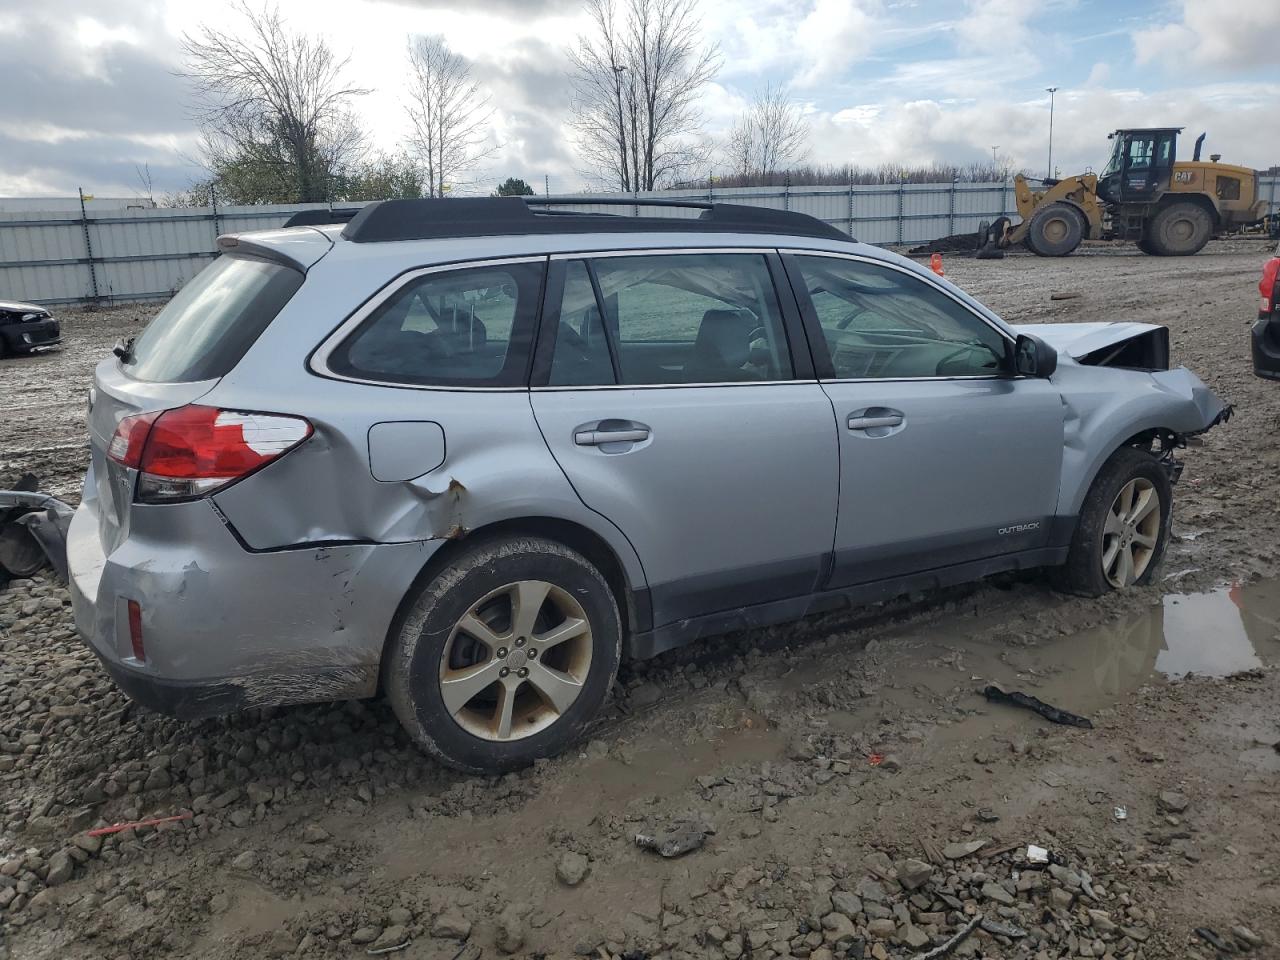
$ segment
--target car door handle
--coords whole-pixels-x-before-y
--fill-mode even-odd
[[[638,442],[648,439],[650,432],[647,428],[637,428],[633,429],[609,430],[588,430],[575,432],[574,438],[575,444],[582,446],[594,446],[607,443],[622,442]]]
[[[848,428],[852,430],[862,430],[880,427],[895,427],[903,424],[903,416],[896,414],[891,415],[871,416],[851,416],[848,420]]]

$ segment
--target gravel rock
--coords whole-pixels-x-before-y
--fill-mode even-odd
[[[944,857],[949,860],[959,860],[975,854],[989,843],[989,839],[977,839],[969,841],[948,843],[942,851]]]
[[[382,934],[383,928],[377,925],[367,925],[359,928],[353,933],[351,939],[353,943],[358,945],[371,944],[377,940]]]
[[[933,872],[933,865],[916,859],[905,859],[897,863],[896,868],[898,881],[906,890],[915,890],[929,880]]]
[[[74,861],[66,851],[59,851],[49,858],[48,870],[45,880],[46,885],[50,887],[58,886],[71,878],[74,871]]]
[[[590,871],[590,863],[587,857],[573,852],[566,852],[558,860],[556,866],[556,876],[561,883],[571,887],[575,887],[582,883]]]
[[[497,917],[497,928],[495,942],[498,948],[505,953],[514,954],[524,946],[525,936],[523,921],[518,912],[512,907],[508,907]]]
[[[834,891],[830,896],[831,903],[835,911],[850,918],[856,917],[863,909],[861,900],[854,894],[847,891]]]
[[[991,882],[987,882],[982,885],[981,892],[982,897],[1000,904],[1007,906],[1014,904],[1016,900],[1015,896],[1007,891],[1004,887],[997,883]]]
[[[455,910],[450,910],[442,913],[434,919],[431,929],[432,936],[440,938],[459,939],[466,939],[470,934],[472,927],[471,921]]]
[[[1178,814],[1182,813],[1188,808],[1190,801],[1184,794],[1174,791],[1167,790],[1159,792],[1158,805],[1161,810],[1170,813]]]

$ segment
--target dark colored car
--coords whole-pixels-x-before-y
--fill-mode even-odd
[[[0,300],[0,356],[22,353],[29,353],[59,344],[62,340],[59,322],[44,307],[30,303]]]
[[[1280,380],[1280,246],[1264,267],[1259,285],[1260,299],[1258,318],[1252,329],[1252,350],[1255,373],[1261,377]]]

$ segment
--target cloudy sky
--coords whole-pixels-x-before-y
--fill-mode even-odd
[[[709,134],[722,134],[754,90],[769,82],[788,84],[811,118],[813,161],[866,164],[982,161],[996,145],[1003,161],[1042,174],[1047,160],[1048,86],[1057,85],[1054,162],[1063,174],[1103,165],[1107,133],[1120,125],[1178,125],[1193,136],[1207,129],[1209,151],[1260,169],[1280,162],[1280,69],[1274,60],[1280,17],[1279,0],[700,0],[706,41],[719,47],[724,64],[703,102]],[[137,166],[148,165],[155,195],[184,188],[201,174],[188,90],[181,76],[180,37],[208,22],[233,30],[237,17],[219,0],[0,0],[0,62],[6,66],[0,108],[0,196],[70,195],[79,186],[100,196],[138,194]],[[372,90],[359,107],[377,145],[393,148],[406,131],[402,108],[405,40],[412,33],[438,33],[469,60],[494,101],[496,149],[480,187],[512,174],[563,193],[585,185],[565,123],[568,95],[564,47],[583,26],[579,0],[279,0],[285,19],[350,52],[352,80]]]

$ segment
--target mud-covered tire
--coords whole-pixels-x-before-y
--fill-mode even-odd
[[[1144,233],[1152,253],[1161,256],[1188,256],[1199,252],[1207,243],[1212,236],[1214,228],[1213,216],[1200,204],[1189,202],[1176,202],[1162,208],[1153,216]]]
[[[1068,255],[1078,247],[1084,236],[1086,225],[1085,218],[1077,208],[1069,204],[1060,202],[1050,204],[1033,214],[1025,241],[1027,248],[1036,255],[1046,257],[1059,257]]]
[[[390,703],[406,731],[422,748],[448,765],[470,773],[500,773],[527,766],[538,759],[556,755],[575,742],[600,711],[613,684],[621,655],[622,625],[614,595],[601,573],[580,554],[554,541],[537,537],[515,537],[483,541],[459,554],[411,598],[388,647],[383,669],[384,685]],[[442,668],[444,656],[454,657],[455,640],[463,639],[477,652],[488,648],[461,631],[462,621],[495,595],[501,605],[503,590],[516,590],[521,583],[549,584],[548,604],[556,596],[582,614],[590,631],[581,650],[590,654],[575,698],[562,712],[557,713],[529,679],[512,698],[525,697],[531,714],[543,711],[540,721],[529,720],[528,732],[512,737],[520,729],[508,714],[508,739],[502,739],[497,727],[477,734],[471,706],[453,712],[445,705],[444,676],[457,677],[452,659]],[[514,683],[520,668],[528,674],[556,655],[549,646],[537,664],[532,656],[515,664],[517,609],[511,599],[506,622],[497,614],[492,635],[502,640],[509,656],[497,659],[496,651],[474,654],[476,660],[509,668],[505,676],[476,695],[482,708],[486,691],[491,690],[500,709],[506,683]],[[528,630],[526,651],[534,649],[537,637],[550,635]],[[461,672],[483,665],[462,664]]]
[[[1154,256],[1158,254],[1152,245],[1146,229],[1138,240],[1137,243],[1139,250],[1145,254]]]
[[[1149,485],[1158,497],[1159,528],[1150,554],[1140,575],[1135,578],[1132,585],[1141,586],[1150,582],[1163,556],[1169,537],[1172,500],[1172,485],[1164,468],[1151,454],[1132,447],[1126,447],[1117,451],[1103,466],[1094,480],[1084,500],[1065,564],[1053,572],[1054,585],[1063,591],[1090,597],[1097,597],[1119,588],[1109,580],[1103,565],[1105,552],[1111,534],[1106,532],[1109,517],[1118,497],[1131,481]]]

